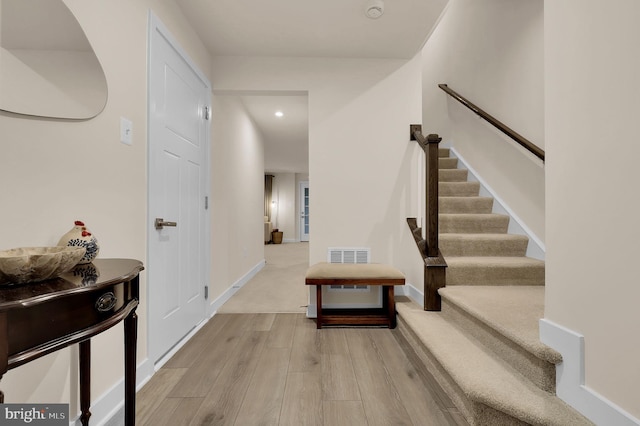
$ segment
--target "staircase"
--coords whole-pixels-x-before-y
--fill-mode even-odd
[[[467,170],[459,169],[457,158],[452,158],[448,149],[439,149],[439,160],[439,245],[448,266],[446,274],[446,287],[439,290],[442,301],[442,312],[426,312],[410,299],[403,297],[397,299],[398,326],[394,334],[412,360],[436,379],[470,425],[590,425],[589,421],[555,396],[555,366],[562,361],[561,355],[539,341],[538,320],[544,316],[544,261],[526,257],[528,241],[527,236],[508,234],[509,216],[492,213],[493,198],[479,196],[479,183],[468,181]]]

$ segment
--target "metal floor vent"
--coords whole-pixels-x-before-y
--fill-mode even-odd
[[[328,263],[348,263],[365,264],[370,262],[370,248],[334,248],[328,248]],[[329,285],[329,291],[360,291],[364,292],[369,291],[369,285]]]

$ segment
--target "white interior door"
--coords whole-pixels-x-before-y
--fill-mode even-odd
[[[300,182],[300,224],[300,241],[309,241],[309,221],[310,217],[309,202],[309,181]]]
[[[208,244],[206,201],[208,174],[208,159],[210,84],[190,61],[158,19],[152,16],[150,20],[149,91],[149,208],[148,245],[149,249],[148,268],[149,337],[150,355],[156,362],[205,318],[205,296]],[[169,223],[160,227],[156,226],[157,218]]]

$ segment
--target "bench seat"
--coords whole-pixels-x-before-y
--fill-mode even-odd
[[[405,285],[405,277],[400,271],[390,265],[380,264],[355,264],[327,263],[323,262],[312,265],[307,271],[305,279],[305,285],[316,285],[317,307],[317,328],[321,329],[323,325],[365,325],[369,326],[378,325],[396,328],[396,317],[394,295],[394,285]],[[383,308],[367,309],[323,309],[322,304],[322,286],[330,285],[374,285],[383,286]]]

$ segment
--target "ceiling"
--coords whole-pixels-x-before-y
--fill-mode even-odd
[[[369,19],[364,14],[368,0],[218,0],[175,0],[207,48],[213,56],[262,56],[372,58],[410,59],[419,51],[443,10],[448,0],[385,0],[384,13],[379,19]],[[242,96],[242,102],[265,138],[265,171],[308,173],[308,111],[306,94],[254,94]],[[274,116],[275,110],[282,110],[285,115],[281,119]]]
[[[447,0],[386,0],[384,4],[384,15],[377,19],[366,18],[364,11],[368,0],[176,0],[206,46],[214,56],[294,56],[319,57],[412,58],[421,47]]]
[[[306,92],[299,92],[275,95],[266,92],[262,94],[241,95],[241,100],[265,140],[265,172],[276,173],[288,172],[293,173],[308,173],[308,97]],[[283,117],[275,117],[275,111],[283,112]]]

